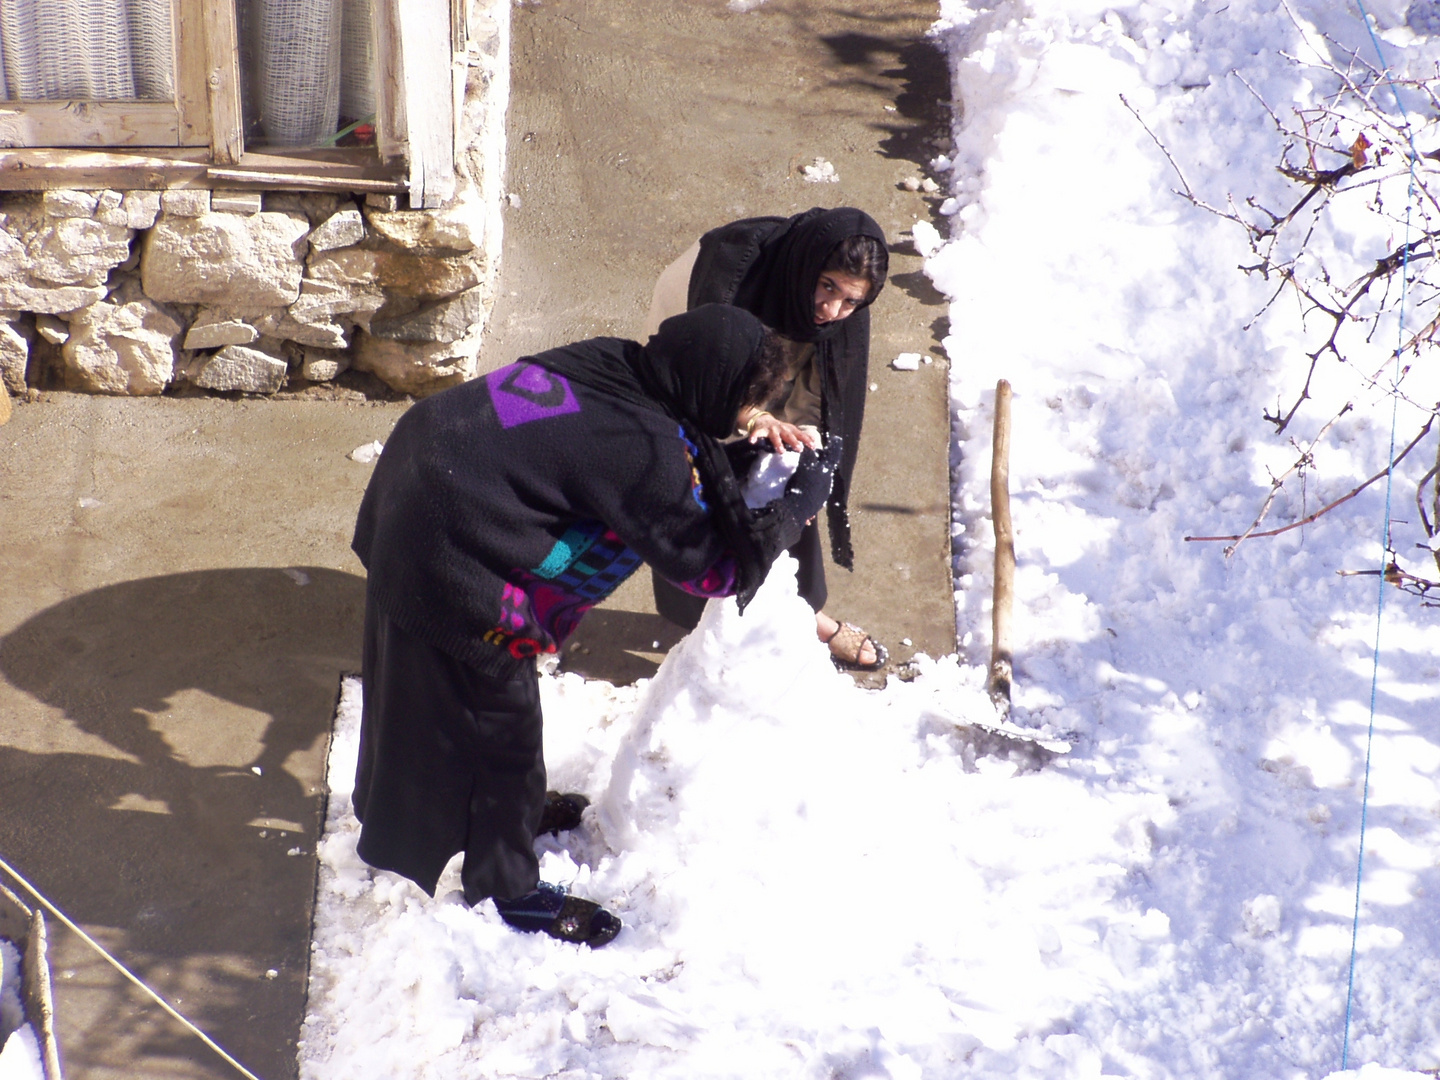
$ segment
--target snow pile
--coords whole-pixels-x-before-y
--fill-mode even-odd
[[[432,901],[403,879],[364,868],[353,852],[358,830],[349,806],[358,724],[358,686],[347,682],[332,752],[330,824],[323,844],[310,1004],[301,1061],[303,1076],[720,1076],[945,1075],[981,1047],[1013,1048],[1029,1020],[1115,976],[1115,951],[1132,954],[1167,926],[1163,916],[1116,899],[1117,887],[1152,860],[1148,823],[1169,816],[1163,799],[1140,791],[1094,796],[1083,772],[980,756],[958,720],[994,718],[977,669],[922,659],[917,677],[871,693],[834,671],[796,587],[788,556],[743,617],[731,601],[711,604],[699,629],[673,650],[650,685],[620,691],[568,675],[543,679],[551,786],[588,793],[595,802],[581,830],[542,844],[542,875],[611,905],[627,925],[617,942],[596,952],[508,930],[489,904],[466,909],[453,864]]]
[[[22,978],[22,958],[20,950],[8,939],[0,938],[0,1080],[44,1080],[39,1044],[33,1029],[25,1020],[21,996]]]
[[[332,757],[332,819],[323,844],[315,959],[301,1073],[307,1077],[816,1077],[1095,1079],[1100,1076],[1390,1080],[1440,1068],[1440,926],[1429,904],[1440,891],[1440,631],[1433,612],[1391,591],[1377,620],[1377,579],[1335,573],[1379,568],[1385,501],[1381,484],[1303,529],[1242,545],[1233,558],[1182,537],[1243,531],[1294,452],[1259,416],[1297,395],[1314,335],[1287,301],[1244,330],[1275,287],[1236,271],[1250,255],[1237,228],[1179,199],[1161,139],[1202,200],[1223,207],[1228,193],[1285,209],[1296,190],[1275,171],[1280,145],[1258,96],[1278,109],[1314,103],[1325,79],[1288,58],[1374,48],[1353,10],[1321,0],[1141,1],[1117,8],[1084,0],[943,0],[938,39],[949,52],[960,101],[954,151],[931,166],[949,182],[945,233],[919,221],[911,233],[951,306],[959,656],[918,662],[915,680],[864,692],[832,671],[789,573],[776,573],[744,617],[718,603],[646,687],[616,689],[566,676],[543,679],[551,783],[595,800],[580,831],[543,844],[542,874],[615,907],[627,929],[596,953],[507,930],[490,905],[465,909],[453,867],[433,902],[407,883],[359,864],[348,805],[359,703],[348,685]],[[988,493],[993,386],[1002,377],[1014,385],[1011,481],[1017,552],[1015,721],[1065,755],[963,726],[993,717],[978,664],[988,653],[990,536]],[[1282,524],[1344,494],[1386,461],[1391,403],[1332,364],[1289,434],[1307,441],[1343,399],[1357,402],[1319,453],[1310,484],[1281,493],[1271,517]],[[1317,230],[1311,251],[1341,281],[1403,239],[1360,213]],[[1413,5],[1387,0],[1371,9],[1392,63],[1430,71],[1440,53]],[[1369,793],[1353,1001],[1347,1000],[1362,802]],[[1413,504],[1395,506],[1396,547],[1408,557],[1417,532]],[[1436,455],[1434,432],[1396,481],[1406,493]],[[1391,344],[1376,337],[1353,367],[1378,371]],[[1440,398],[1430,369],[1416,374],[1416,400]],[[1375,730],[1367,773],[1373,673]]]

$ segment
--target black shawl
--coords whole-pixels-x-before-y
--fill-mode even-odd
[[[848,493],[859,444],[867,389],[871,297],[846,319],[817,327],[813,321],[815,292],[826,261],[839,243],[853,235],[868,235],[885,244],[885,236],[875,220],[855,208],[813,209],[790,218],[764,217],[736,221],[706,233],[690,279],[688,301],[690,308],[710,302],[734,304],[758,316],[764,324],[792,340],[815,343],[822,376],[822,431],[842,434],[846,444],[826,510],[833,561],[848,569],[854,568],[848,514]]]
[[[760,321],[744,310],[724,304],[706,304],[664,321],[647,345],[598,339],[550,350],[526,358],[569,379],[664,414],[677,421],[696,450],[695,463],[715,525],[737,562],[737,602],[742,612],[764,580],[770,566],[764,557],[763,534],[776,527],[773,511],[751,511],[744,502],[742,487],[719,440],[731,434],[750,382],[764,330]]]

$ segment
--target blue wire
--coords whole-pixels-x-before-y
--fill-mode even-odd
[[[1377,696],[1383,610],[1391,536],[1390,532],[1393,483],[1393,465],[1398,419],[1398,396],[1392,396],[1392,420],[1386,480],[1385,515],[1382,531],[1383,547],[1378,589],[1375,640],[1372,662],[1372,675],[1356,874],[1355,897],[1342,1052],[1341,1071],[1347,1071],[1352,1023],[1366,832]],[[1404,257],[1402,263],[1402,280],[1395,360],[1395,384],[1398,388],[1409,278],[1410,244],[1415,187],[1415,166],[1418,156],[1409,127],[1409,117],[1394,81],[1363,0],[1356,0],[1385,79],[1391,90],[1406,127],[1406,138],[1410,146]]]

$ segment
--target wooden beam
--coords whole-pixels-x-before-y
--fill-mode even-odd
[[[0,103],[0,147],[33,147],[179,146],[179,120],[175,104],[168,102],[47,101]]]
[[[201,0],[203,7],[202,17],[205,37],[206,77],[209,101],[210,126],[213,160],[221,165],[238,163],[243,152],[243,117],[240,94],[239,49],[234,0]]]
[[[1007,380],[997,382],[992,449],[991,493],[992,519],[995,536],[995,562],[992,610],[992,647],[988,686],[990,697],[1002,714],[1009,716],[1013,673],[1013,653],[1011,641],[1015,560],[1008,479],[1011,431],[1011,387]]]
[[[280,173],[246,169],[212,167],[207,170],[207,177],[211,180],[227,183],[255,185],[273,189],[316,190],[341,190],[363,192],[394,193],[406,191],[408,184],[402,180],[367,179],[339,174]]]
[[[172,0],[173,62],[178,120],[178,146],[208,146],[210,142],[210,126],[211,122],[206,65],[207,50],[204,43],[205,25],[205,0]]]
[[[23,149],[0,151],[0,190],[42,190],[56,188],[111,189],[154,189],[226,186],[236,183],[285,190],[345,190],[395,192],[407,189],[402,166],[380,164],[369,151],[310,151],[294,154],[245,154],[240,166],[228,167],[238,178],[212,177],[208,149],[155,149],[134,153],[93,151],[78,149]]]
[[[451,12],[448,0],[407,0],[398,6],[401,41],[401,56],[410,171],[410,204],[413,209],[439,206],[453,196],[455,187],[454,150],[454,108],[452,74]]]

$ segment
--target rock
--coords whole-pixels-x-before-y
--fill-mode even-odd
[[[141,269],[146,294],[160,301],[217,305],[236,313],[287,306],[298,298],[303,270],[303,238],[310,228],[302,214],[265,212],[246,216],[224,213],[209,213],[192,218],[163,215],[145,237]]]
[[[109,271],[129,257],[131,232],[127,227],[109,225],[87,218],[56,219],[26,237],[26,273],[35,278],[61,285],[102,285]]]
[[[26,376],[31,345],[34,339],[34,332],[29,318],[21,313],[7,313],[0,314],[0,386],[6,387],[13,396],[24,396],[27,387]]]
[[[157,191],[131,190],[123,195],[121,207],[127,215],[126,223],[130,229],[145,230],[153,226],[160,210],[161,193]]]
[[[287,313],[269,332],[278,338],[308,346],[329,349],[345,349],[348,344],[348,329],[344,324],[328,321],[312,323],[304,323],[295,319]]]
[[[183,347],[188,350],[203,350],[220,348],[229,345],[247,345],[255,341],[260,335],[255,327],[238,318],[225,318],[214,312],[202,310],[186,334]]]
[[[215,390],[237,390],[254,393],[274,393],[284,387],[288,374],[288,366],[283,356],[242,345],[231,345],[192,366],[191,381],[202,387]]]
[[[109,394],[156,395],[173,379],[176,341],[183,327],[171,314],[143,295],[126,303],[99,302],[74,313],[69,320],[71,333],[61,349],[68,382],[78,389]]]
[[[0,279],[0,306],[39,313],[62,314],[75,311],[104,299],[107,291],[103,285],[55,287],[45,283],[22,278],[18,279]]]
[[[465,335],[477,324],[484,323],[487,286],[477,286],[450,298],[403,316],[372,320],[368,333],[375,337],[401,341],[426,342],[453,342]]]
[[[52,344],[61,345],[70,337],[70,329],[68,323],[54,315],[46,314],[40,314],[35,317],[36,330],[43,339]]]
[[[94,216],[104,224],[121,227],[128,227],[128,217],[122,208],[123,196],[119,191],[107,190],[99,193],[96,204]]]
[[[422,253],[449,251],[468,252],[480,247],[483,243],[485,228],[484,208],[478,197],[464,195],[448,206],[431,210],[386,211],[372,209],[367,216],[371,228],[388,240],[407,250]]]
[[[277,346],[280,341],[291,341],[304,345],[325,348],[345,348],[348,343],[348,326],[323,317],[307,321],[296,320],[286,309],[275,308],[253,317],[249,320],[262,336],[275,339]]]
[[[353,285],[345,283],[321,281],[306,278],[302,283],[300,297],[289,307],[289,314],[299,322],[310,324],[320,323],[342,314],[363,325],[367,324],[371,316],[386,303],[386,295],[378,285]]]
[[[48,190],[43,193],[43,211],[46,216],[57,218],[89,218],[94,216],[97,206],[97,196],[93,193],[75,190]]]
[[[398,210],[400,201],[398,195],[371,192],[365,195],[365,207],[381,211],[392,212]]]
[[[312,251],[327,251],[354,245],[366,237],[364,221],[359,211],[352,202],[340,208],[311,233],[309,240]]]
[[[438,257],[352,247],[329,252],[311,259],[306,276],[312,280],[346,285],[377,285],[401,295],[419,299],[439,299],[453,296],[482,283],[485,277],[486,262],[483,256]]]
[[[211,193],[210,210],[216,212],[231,212],[246,215],[258,213],[262,208],[262,194],[258,192],[228,192],[216,191]]]
[[[211,206],[211,192],[207,189],[170,189],[161,193],[160,206],[166,214],[175,217],[197,218],[210,212]]]
[[[0,380],[0,425],[6,424],[11,417],[12,411],[11,397],[4,382]]]
[[[391,387],[401,392],[423,396],[475,377],[481,334],[477,331],[453,343],[409,343],[359,335],[354,357],[354,368],[374,374]]]
[[[314,348],[304,348],[302,355],[301,375],[307,380],[314,382],[332,381],[350,367],[350,357],[343,351]]]

